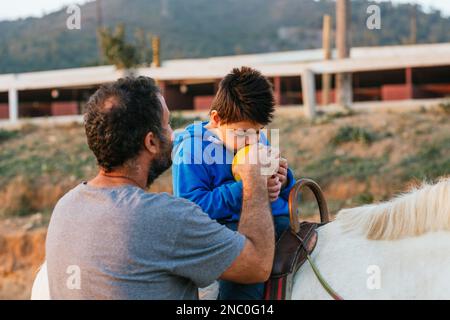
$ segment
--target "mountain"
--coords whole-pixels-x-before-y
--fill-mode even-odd
[[[103,0],[103,21],[106,26],[114,26],[120,23],[125,23],[130,40],[137,28],[161,37],[162,45],[162,59],[206,57],[210,56],[320,48],[321,41],[322,15],[329,14],[334,15],[335,3],[331,0],[133,0]],[[95,2],[89,2],[81,7],[81,30],[67,30],[66,21],[69,16],[64,9],[42,17],[0,22],[0,73],[9,73],[86,66],[99,64],[96,36],[97,19]],[[410,36],[410,23],[413,6],[408,4],[396,6],[388,2],[379,4],[381,10],[382,26],[381,30],[368,30],[366,26],[368,0],[354,0],[352,4],[352,41],[355,46],[392,45],[409,42]],[[417,14],[417,43],[450,42],[450,18],[443,17],[439,11],[426,13],[419,7]]]

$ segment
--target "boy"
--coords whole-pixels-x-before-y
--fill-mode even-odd
[[[274,111],[274,95],[270,82],[257,71],[246,67],[235,69],[221,81],[218,92],[212,104],[210,115],[210,121],[191,125],[175,138],[173,154],[174,162],[172,169],[173,175],[174,196],[185,198],[199,205],[211,218],[216,220],[233,230],[237,231],[242,202],[242,182],[235,181],[232,172],[231,166],[233,158],[237,151],[249,144],[258,142],[268,146],[268,140],[260,131],[271,122]],[[278,172],[268,180],[268,187],[277,238],[289,227],[288,199],[290,191],[295,182],[292,172],[288,169],[287,160],[280,159]],[[219,300],[238,300],[263,299],[264,284],[247,285],[237,284],[225,281],[219,281]]]

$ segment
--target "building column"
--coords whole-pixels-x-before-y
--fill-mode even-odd
[[[412,68],[411,67],[407,67],[405,73],[406,81],[407,95],[407,99],[414,99],[414,90],[413,79],[413,75]]]
[[[277,76],[275,77],[274,78],[274,89],[275,103],[279,106],[281,106],[281,98],[282,100],[281,91],[281,77]]]
[[[161,93],[165,98],[166,90],[166,82],[164,81],[157,80],[156,82],[159,88],[160,88]]]
[[[302,73],[301,78],[302,83],[303,101],[305,113],[305,116],[310,119],[315,118],[316,114],[316,99],[315,76],[313,72],[309,69],[305,69]]]
[[[221,81],[220,79],[216,79],[215,81],[214,79],[214,95],[217,94],[218,91],[220,87],[220,83]]]
[[[413,85],[413,81],[412,68],[410,67],[408,68],[406,68],[406,84],[409,85]]]
[[[17,89],[13,88],[10,88],[9,91],[8,95],[9,113],[9,118],[10,122],[17,122],[18,118],[18,108],[19,106],[18,93]]]

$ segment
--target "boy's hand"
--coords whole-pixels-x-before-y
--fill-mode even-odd
[[[282,189],[286,187],[288,178],[287,179],[288,171],[288,163],[286,159],[282,158],[280,158],[280,166],[277,174],[276,175],[281,183],[281,187]]]
[[[272,202],[276,201],[279,197],[282,188],[282,184],[279,179],[278,175],[273,175],[273,176],[269,178],[267,183],[269,195],[269,199],[271,203]]]

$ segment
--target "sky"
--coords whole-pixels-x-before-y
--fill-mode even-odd
[[[0,0],[0,20],[12,20],[31,16],[40,17],[47,13],[49,13],[60,9],[66,5],[73,3],[84,3],[89,1],[87,0]],[[392,0],[397,3],[418,3],[422,5],[427,9],[433,7],[441,10],[446,16],[450,16],[450,0]],[[384,0],[376,0],[379,1],[386,1]]]
[[[40,17],[46,14],[60,9],[69,4],[77,3],[81,4],[87,2],[87,0],[0,0],[0,20],[14,20],[20,18],[24,18],[32,16],[35,17]]]

